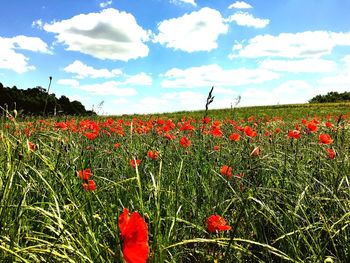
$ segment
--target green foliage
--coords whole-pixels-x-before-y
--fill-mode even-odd
[[[340,102],[349,102],[350,100],[350,92],[345,92],[341,93],[335,92],[329,92],[325,95],[318,95],[313,98],[310,101],[309,99],[309,103],[323,103]]]
[[[19,89],[15,86],[13,88],[5,87],[0,83],[0,106],[4,109],[11,111],[15,109],[19,112],[25,115],[42,115],[46,103],[47,101],[46,110],[46,115],[53,115],[57,113],[65,115],[84,115],[93,113],[90,111],[86,111],[84,106],[78,101],[71,101],[65,96],[61,96],[58,100],[54,94],[47,94],[46,90],[41,87],[37,87],[25,90]]]

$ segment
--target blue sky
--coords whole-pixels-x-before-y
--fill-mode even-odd
[[[0,82],[7,86],[16,86],[20,88],[47,87],[49,76],[54,77],[50,91],[58,96],[64,95],[73,100],[80,100],[88,110],[93,108],[101,114],[152,113],[204,109],[208,92],[213,85],[215,100],[210,108],[228,108],[241,96],[240,106],[281,104],[306,102],[314,96],[332,91],[350,91],[350,20],[348,14],[350,0],[251,0],[247,1],[153,0],[136,1],[124,0],[37,0],[33,1],[1,0],[2,14],[0,18]],[[102,107],[96,107],[103,102]]]

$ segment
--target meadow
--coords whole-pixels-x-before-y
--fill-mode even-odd
[[[4,112],[0,122],[0,262],[129,262],[236,262],[350,262],[350,103],[336,104],[317,104],[283,105],[151,115],[102,117],[98,116],[88,118],[60,116],[53,118],[22,118],[13,112]]]

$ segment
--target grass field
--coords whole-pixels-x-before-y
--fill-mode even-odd
[[[129,260],[126,256],[127,249],[136,255],[143,249],[148,248],[147,262],[350,262],[350,104],[285,105],[176,113],[155,115],[81,118],[61,117],[42,119],[20,119],[10,112],[1,118],[0,154],[0,262],[124,262],[146,262]],[[141,238],[139,223],[130,226],[133,235],[129,241],[118,222],[125,207],[147,225],[147,236]]]

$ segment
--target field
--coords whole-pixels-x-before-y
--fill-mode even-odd
[[[1,119],[0,148],[0,262],[124,262],[227,262],[350,262],[350,104],[285,105],[152,115],[80,118],[76,117],[34,118],[21,118],[12,112],[4,113]]]

